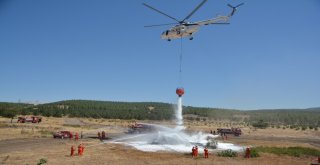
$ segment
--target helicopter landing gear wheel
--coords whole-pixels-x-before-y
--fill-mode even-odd
[[[166,40],[170,42],[172,40],[170,39]]]
[[[190,37],[189,40],[193,40],[193,37]]]

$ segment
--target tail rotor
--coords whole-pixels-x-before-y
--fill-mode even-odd
[[[236,11],[237,11],[238,7],[242,6],[243,5],[245,4],[243,3],[239,4],[237,6],[233,6],[230,4],[227,5],[231,8],[232,8],[232,11],[230,15],[228,16],[233,16]]]

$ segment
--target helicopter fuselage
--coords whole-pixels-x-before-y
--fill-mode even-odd
[[[168,40],[180,38],[185,37],[190,37],[190,39],[192,39],[192,35],[199,30],[199,25],[185,25],[181,24],[183,25],[177,25],[173,27],[168,30],[164,31],[161,35],[161,38],[164,39]]]

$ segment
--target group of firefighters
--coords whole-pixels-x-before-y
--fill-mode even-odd
[[[82,156],[84,152],[84,148],[85,148],[83,144],[81,142],[78,146],[78,156]],[[70,155],[71,157],[74,156],[75,148],[74,146],[71,146],[71,150]],[[79,136],[77,132],[75,134],[74,140],[75,138],[75,141],[78,141],[79,140]],[[73,135],[71,132],[69,137],[71,141],[73,139]]]
[[[78,156],[82,156],[84,152],[84,148],[85,148],[83,144],[79,144],[78,149]],[[75,149],[74,146],[71,146],[71,151],[70,156],[74,156]]]
[[[198,146],[194,146],[192,149],[192,158],[197,158],[198,156],[198,152],[199,154],[198,150]],[[204,149],[204,158],[208,158],[209,154],[208,148],[206,146]]]
[[[77,132],[75,134],[75,140],[77,141],[79,138],[79,136]],[[71,141],[73,139],[73,135],[70,131],[70,136],[69,137]]]
[[[84,152],[84,148],[85,148],[83,144],[81,142],[78,147],[78,156],[82,156]],[[98,137],[101,141],[102,140],[106,138],[106,134],[105,131],[100,132],[102,133],[98,132]],[[71,150],[70,155],[71,157],[74,156],[75,148],[74,146],[71,146]],[[78,141],[79,140],[79,136],[77,132],[75,134],[75,141]],[[73,138],[73,134],[71,132],[70,134],[70,140],[74,139]]]
[[[98,137],[101,141],[102,140],[106,138],[106,134],[105,131],[100,132],[102,133],[98,132]]]

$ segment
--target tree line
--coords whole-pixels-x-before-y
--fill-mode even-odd
[[[65,116],[70,117],[86,117],[112,119],[126,119],[149,120],[171,120],[174,115],[174,110],[176,105],[167,103],[147,102],[122,102],[102,101],[80,100],[68,100],[66,101],[62,101],[45,104],[35,105],[29,104],[0,102],[0,116],[12,118],[19,115],[40,115],[48,117],[52,116],[55,117],[61,117]],[[262,110],[243,111],[230,109],[207,108],[186,106],[183,109],[183,115],[193,115],[199,117],[204,117],[213,120],[225,120],[249,123],[251,124],[263,121],[271,125],[277,125],[281,124],[286,125],[300,125],[320,127],[320,108],[306,109],[294,109]]]

